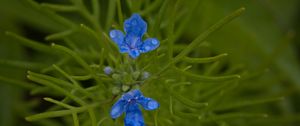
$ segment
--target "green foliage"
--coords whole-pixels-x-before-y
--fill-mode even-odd
[[[294,99],[299,99],[300,66],[289,42],[293,41],[294,33],[287,30],[281,30],[272,17],[266,11],[264,6],[277,8],[280,2],[272,2],[267,0],[242,2],[237,0],[230,1],[200,0],[185,1],[181,0],[82,0],[46,1],[24,0],[20,2],[16,0],[2,0],[0,12],[7,16],[7,22],[0,22],[4,29],[1,28],[1,37],[0,82],[7,85],[0,85],[0,95],[4,104],[0,105],[1,110],[8,109],[1,112],[0,125],[11,126],[17,125],[58,126],[72,125],[77,126],[123,125],[123,119],[112,120],[109,115],[110,108],[123,92],[131,88],[140,88],[145,95],[155,99],[160,103],[160,109],[153,111],[143,111],[147,126],[185,125],[210,126],[267,125],[278,126],[285,125],[296,126],[300,122],[298,102]],[[142,54],[137,60],[132,60],[126,55],[120,53],[108,36],[109,30],[113,28],[122,29],[124,20],[133,13],[140,13],[148,23],[148,29],[146,36],[157,37],[161,43],[160,47],[156,50],[146,54]],[[109,76],[104,74],[102,69],[108,65],[120,72]],[[30,31],[22,32],[19,23],[38,31],[34,36],[28,35]],[[148,71],[151,76],[145,80],[138,79],[143,71]],[[289,4],[281,8],[295,8]],[[30,94],[29,98],[20,97],[25,94]],[[290,0],[291,3],[300,3],[294,0]],[[42,39],[37,36],[42,33]],[[120,86],[120,83],[128,84]],[[11,24],[4,27],[4,24]],[[262,17],[254,17],[258,15]]]

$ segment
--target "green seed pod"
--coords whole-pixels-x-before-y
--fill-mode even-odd
[[[116,86],[112,88],[112,94],[116,95],[120,93],[121,92],[121,88],[118,86]]]
[[[112,77],[114,80],[121,80],[121,75],[117,74],[113,74]]]
[[[130,74],[125,73],[124,75],[123,73],[123,77],[125,84],[131,84],[133,81],[132,75]]]
[[[132,76],[134,80],[137,80],[139,78],[140,74],[140,72],[138,71],[134,71],[136,72],[133,72]]]
[[[122,85],[122,91],[125,92],[129,90],[130,88],[130,86],[126,85]]]

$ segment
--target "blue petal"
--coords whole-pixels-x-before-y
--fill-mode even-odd
[[[137,36],[131,34],[127,34],[125,37],[125,40],[124,40],[126,44],[127,44],[130,49],[136,49],[143,44],[142,43],[141,37],[137,37]]]
[[[140,98],[136,101],[143,106],[145,110],[153,110],[158,108],[159,107],[159,103],[155,100],[151,99],[153,98],[143,97],[138,97]]]
[[[126,101],[128,101],[136,98],[142,96],[142,93],[138,90],[134,90],[127,92],[127,93],[122,95],[122,99]]]
[[[133,90],[129,92],[132,96],[137,97],[143,96],[142,95],[142,94],[140,90],[134,89],[136,90]]]
[[[159,40],[158,40],[155,38],[149,38],[145,40],[140,48],[139,47],[140,52],[145,53],[153,50],[157,48],[158,46],[159,48]]]
[[[121,53],[124,53],[129,52],[129,48],[125,41],[125,37],[122,31],[118,30],[111,30],[110,32],[110,36],[113,41],[117,44]]]
[[[124,112],[127,105],[127,102],[124,100],[121,99],[119,100],[115,103],[111,109],[110,114],[110,116],[114,119],[122,115],[123,111]]]
[[[129,49],[128,45],[126,45],[125,43],[121,45],[120,44],[119,49],[121,53],[126,53],[130,51],[130,47]]]
[[[139,50],[135,49],[133,49],[129,51],[129,55],[134,59],[138,57],[140,54]]]
[[[124,35],[122,31],[118,30],[111,30],[110,33],[110,38],[120,47],[124,42]]]
[[[143,20],[139,14],[133,14],[129,19],[125,20],[124,25],[124,29],[127,34],[131,34],[136,36],[141,37],[143,36],[147,29],[147,25],[145,21]]]
[[[127,109],[126,111],[126,115],[124,120],[125,126],[144,126],[144,121],[142,113],[137,104],[129,104]]]

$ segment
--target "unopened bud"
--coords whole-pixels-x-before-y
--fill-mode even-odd
[[[108,66],[103,69],[103,70],[106,75],[110,75],[113,71],[113,69],[109,66]]]

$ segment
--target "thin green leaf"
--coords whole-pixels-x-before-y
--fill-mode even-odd
[[[121,0],[117,0],[117,8],[118,12],[119,24],[121,28],[123,25],[123,15],[122,11]]]
[[[155,111],[154,120],[154,126],[158,126],[158,115],[159,109]]]
[[[39,69],[43,68],[47,66],[46,64],[38,63],[23,61],[12,60],[0,59],[0,64],[10,66],[21,68],[28,69]]]
[[[92,126],[96,126],[97,122],[96,123],[96,118],[93,108],[90,107],[88,110],[88,111],[91,121]]]
[[[63,88],[62,88],[51,82],[47,80],[42,79],[34,76],[35,75],[31,75],[31,72],[27,72],[30,74],[26,76],[28,77],[27,78],[33,81],[44,85],[50,87],[59,92],[67,96],[72,99],[76,102],[81,105],[85,105],[85,102],[81,100],[81,99],[76,96],[72,94],[68,91]]]
[[[161,4],[163,1],[164,0],[156,0],[144,10],[139,13],[143,16],[147,15],[153,11],[157,9],[158,9],[158,8]]]
[[[212,89],[208,90],[207,90],[199,95],[197,98],[197,99],[202,100],[207,99],[210,97],[208,96],[215,95],[218,91],[219,93],[222,89],[226,89],[226,87],[227,87],[231,84],[225,84],[227,83],[224,84],[220,84],[213,87]]]
[[[50,98],[46,98],[48,97],[42,99],[44,99],[44,100],[58,105],[64,107],[68,109],[72,109],[75,107],[70,105],[69,105],[54,99]]]
[[[225,53],[223,54],[221,54],[216,56],[203,58],[194,58],[186,57],[186,55],[183,59],[183,61],[190,63],[208,63],[217,61],[227,56],[229,54]]]
[[[92,73],[94,73],[92,69],[89,67],[88,63],[87,63],[75,52],[74,52],[71,50],[63,46],[57,45],[53,43],[52,44],[51,46],[53,47],[53,48],[68,54],[74,58],[75,60],[76,61],[83,67],[88,71]]]
[[[92,78],[92,76],[90,75],[85,75],[81,76],[72,76],[70,77],[76,80],[81,80],[79,81],[88,80]]]
[[[50,46],[42,44],[41,42],[34,41],[23,37],[16,34],[12,32],[6,31],[8,32],[5,32],[6,35],[13,38],[17,40],[22,44],[23,44],[23,45],[38,51],[43,52],[50,54],[56,54],[56,53],[53,49],[52,50]]]
[[[66,81],[53,77],[46,75],[36,73],[32,72],[29,72],[30,74],[31,75],[47,80],[52,82],[58,85],[60,85],[71,89],[75,89],[87,96],[92,96],[92,94],[90,94],[87,90],[83,89],[76,81],[77,84],[72,85],[72,84]]]
[[[76,31],[72,29],[64,31],[57,33],[51,34],[45,37],[47,38],[44,39],[49,40],[64,39],[64,38],[74,33]]]
[[[31,75],[35,76],[39,78],[54,82],[55,84],[56,82],[58,86],[59,85],[63,87],[72,88],[70,89],[74,88],[72,84],[68,82],[54,77],[47,75],[37,73],[29,71],[28,70],[28,74]]]
[[[93,14],[96,21],[99,22],[100,12],[100,7],[99,0],[92,0],[92,2]]]
[[[215,62],[208,67],[209,68],[205,70],[204,74],[205,76],[209,76],[213,75],[217,73],[221,67],[220,62],[218,61],[216,62]]]
[[[98,121],[97,126],[101,126],[101,124],[106,120],[111,118],[108,117],[103,117],[102,119]]]
[[[42,3],[41,6],[42,7],[56,11],[65,12],[71,12],[76,11],[79,9],[75,6],[69,5],[64,5],[54,4],[46,3]]]
[[[274,98],[265,98],[259,99],[249,100],[239,101],[234,103],[230,103],[222,104],[222,106],[218,106],[213,110],[220,111],[225,110],[238,108],[243,107],[255,105],[259,104],[263,104],[271,102],[274,102],[279,101],[284,99],[281,97],[276,97]]]
[[[196,47],[200,44],[210,35],[219,29],[226,24],[230,22],[234,19],[240,16],[245,10],[246,9],[242,7],[231,14],[227,16],[209,28],[205,32],[201,34],[197,37],[182,51],[175,57],[173,62],[175,63],[177,62],[183,58]]]
[[[158,72],[154,75],[159,75],[163,72],[165,71],[171,66],[181,60],[196,47],[200,44],[210,35],[234,19],[240,16],[245,10],[245,8],[243,7],[235,11],[218,22],[210,27],[203,33],[201,34],[195,39],[183,50],[170,62]],[[147,81],[154,79],[153,78],[156,76],[152,76],[153,77]]]
[[[200,109],[206,106],[208,106],[208,104],[206,103],[201,103],[195,102],[186,98],[182,96],[177,92],[174,91],[174,88],[178,86],[189,85],[191,84],[189,83],[180,83],[176,84],[172,84],[172,85],[169,90],[172,95],[173,96],[179,101],[183,104],[190,107],[198,109]]]
[[[53,43],[52,46],[54,48],[68,54],[74,58],[75,60],[76,61],[91,74],[96,81],[102,84],[95,72],[95,71],[92,70],[88,64],[89,63],[87,63],[75,52],[74,52],[71,50],[63,46],[57,45]]]
[[[32,83],[24,82],[25,81],[20,81],[15,79],[9,78],[2,76],[0,76],[0,81],[15,85],[26,89],[32,89],[38,87]]]
[[[40,113],[35,115],[29,116],[25,118],[28,121],[35,121],[48,118],[60,117],[68,115],[71,115],[73,113],[79,113],[87,111],[87,109],[95,107],[99,105],[99,103],[95,103],[91,105],[81,106],[83,107],[77,107],[73,109],[69,110],[63,110],[55,111]]]
[[[53,67],[60,73],[68,79],[76,86],[80,88],[81,88],[81,87],[77,81],[76,81],[67,73],[58,66],[54,64],[53,63]]]
[[[55,63],[57,66],[60,66],[64,64],[68,63],[71,58],[68,56],[66,57],[65,57],[61,59]],[[50,66],[45,68],[41,70],[41,73],[46,73],[51,71],[55,69],[54,68],[51,64]]]
[[[264,118],[268,117],[268,115],[263,113],[226,113],[228,114],[215,115],[205,118],[198,118],[199,120],[205,122],[209,122],[221,120],[231,119],[242,118]]]
[[[79,126],[79,121],[77,113],[72,113],[73,120],[74,126]]]
[[[238,75],[235,75],[221,76],[214,77],[210,76],[204,76],[196,74],[191,73],[186,71],[184,71],[176,67],[174,67],[174,70],[181,74],[182,74],[193,79],[198,80],[204,82],[219,82],[223,81],[236,80],[242,78]]]
[[[108,45],[110,44],[105,41],[103,43],[103,39],[101,38],[101,34],[96,33],[96,32],[87,26],[83,24],[80,24],[80,28],[86,33],[90,35],[91,35],[91,36],[96,38],[97,42],[98,43],[100,47],[106,48],[110,48]],[[104,32],[103,34],[105,34]]]
[[[151,30],[152,32],[150,34],[152,33],[153,36],[157,36],[158,31],[160,30],[160,26],[162,21],[163,15],[167,9],[167,7],[168,3],[172,0],[165,0],[160,9],[158,15],[157,15],[155,20],[154,23],[154,24]]]
[[[53,12],[41,7],[36,1],[32,0],[23,0],[20,2],[24,2],[29,5],[35,9],[39,12],[46,15],[57,22],[63,24],[62,26],[66,28],[75,28],[76,26],[76,24],[69,20]]]
[[[105,31],[106,30],[108,30],[111,26],[113,21],[114,15],[115,17],[115,12],[116,4],[117,4],[116,0],[109,0],[108,8],[109,8],[107,12],[106,21]]]

